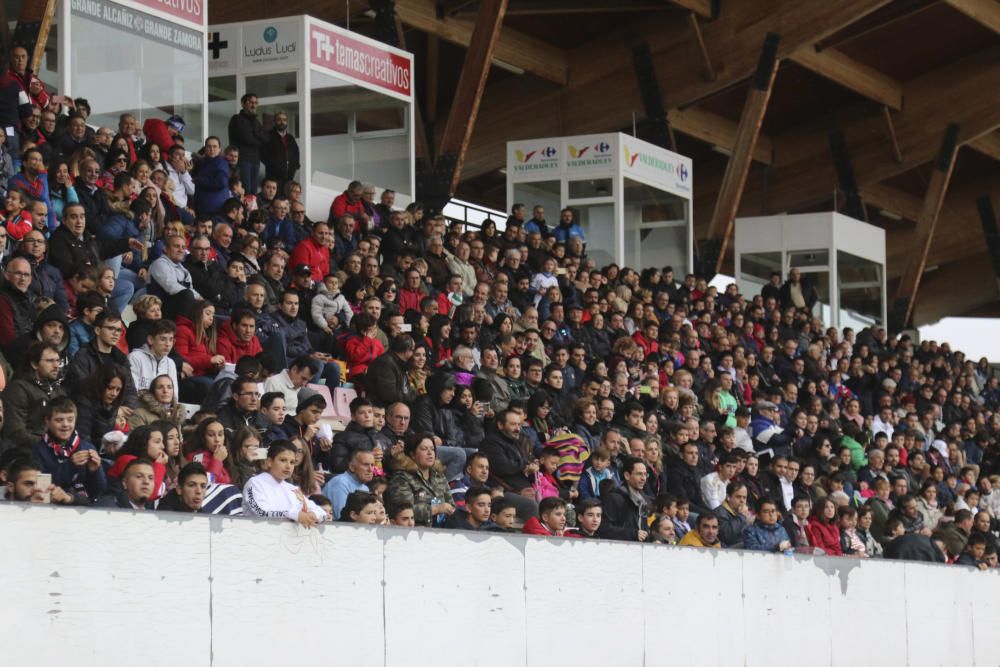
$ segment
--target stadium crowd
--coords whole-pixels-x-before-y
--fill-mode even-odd
[[[424,212],[419,204],[394,209],[394,192],[355,182],[331,203],[327,220],[306,217],[296,143],[281,112],[265,131],[254,94],[244,95],[225,142],[212,136],[199,148],[184,144],[184,119],[122,116],[117,129],[89,126],[87,100],[51,96],[27,68],[25,49],[15,49],[0,85],[2,212],[0,216],[0,365],[3,491],[7,501],[288,518],[307,527],[329,520],[844,556],[904,558],[996,568],[1000,505],[1000,383],[985,359],[976,363],[944,344],[888,336],[883,327],[828,329],[813,314],[817,293],[793,270],[747,296],[731,284],[721,294],[696,275],[675,276],[671,268],[596,266],[588,259],[584,234],[568,207],[550,224],[542,207],[515,204],[502,230],[489,219],[477,231]]]

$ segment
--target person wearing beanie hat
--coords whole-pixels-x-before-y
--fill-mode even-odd
[[[288,414],[283,425],[272,428],[276,438],[283,439],[290,439],[297,436],[303,438],[310,446],[313,452],[318,456],[320,450],[325,453],[332,448],[332,434],[327,434],[321,427],[319,423],[321,415],[327,406],[326,400],[320,393],[309,387],[302,387],[297,393],[297,404],[294,415]]]

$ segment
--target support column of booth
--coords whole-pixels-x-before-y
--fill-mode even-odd
[[[530,209],[537,205],[544,206],[550,229],[558,224],[560,209],[570,207],[585,235],[588,255],[598,268],[612,262],[639,269],[649,266],[671,266],[678,276],[693,270],[693,232],[692,221],[693,167],[690,159],[633,137],[618,133],[507,142],[507,206],[522,202]]]

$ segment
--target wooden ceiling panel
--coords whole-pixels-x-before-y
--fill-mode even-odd
[[[838,46],[838,50],[894,79],[905,82],[952,62],[999,44],[1000,36],[942,2],[910,15],[905,19]]]

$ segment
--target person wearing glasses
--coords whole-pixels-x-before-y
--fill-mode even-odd
[[[218,411],[218,418],[231,438],[240,428],[249,427],[262,435],[269,427],[260,411],[260,389],[256,380],[246,377],[239,377],[232,383],[232,395],[230,401]]]
[[[4,282],[0,290],[0,345],[7,346],[19,337],[31,331],[35,315],[34,308],[34,296],[29,289],[32,279],[31,266],[25,258],[15,257],[8,264],[4,272]]]
[[[125,371],[126,379],[122,394],[124,398],[122,410],[126,417],[130,416],[134,408],[138,407],[138,398],[128,358],[118,346],[119,341],[124,331],[121,315],[115,311],[105,310],[98,314],[94,322],[95,338],[78,351],[71,361],[64,385],[76,395],[80,395],[85,391],[87,382],[101,366],[111,365],[121,366]]]

